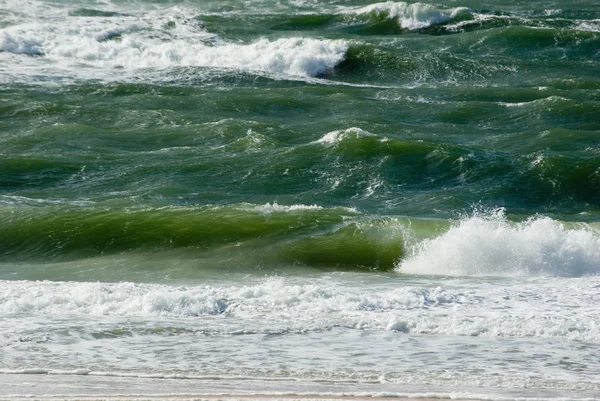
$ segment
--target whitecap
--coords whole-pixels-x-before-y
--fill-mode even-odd
[[[403,273],[416,274],[457,276],[552,276],[575,277],[600,274],[600,233],[589,226],[582,223],[577,227],[568,227],[564,224],[548,217],[537,216],[520,223],[512,223],[506,219],[503,208],[487,213],[479,213],[462,219],[441,236],[425,240],[414,247],[412,255],[399,263],[398,270]]]
[[[375,135],[356,127],[352,127],[344,130],[337,130],[326,133],[324,136],[315,141],[311,142],[311,144],[320,144],[330,146],[338,144],[347,139],[356,139],[366,137],[371,137],[375,136]]]
[[[471,11],[465,7],[459,7],[448,9],[439,9],[432,5],[424,3],[412,3],[387,1],[373,4],[349,11],[351,13],[359,15],[372,14],[379,16],[384,15],[391,19],[397,19],[399,26],[404,29],[411,30],[423,29],[433,25],[444,24],[451,20],[460,16],[471,16]]]
[[[349,46],[348,41],[297,37],[273,39],[261,38],[249,43],[243,43],[227,41],[208,31],[197,18],[190,18],[189,11],[174,9],[146,12],[136,16],[98,17],[71,17],[65,16],[13,25],[0,30],[0,51],[8,54],[44,56],[38,66],[48,73],[49,66],[80,78],[133,78],[143,74],[143,69],[157,70],[184,67],[194,67],[251,72],[276,76],[307,77],[319,76],[343,61]],[[113,73],[117,67],[120,74]]]

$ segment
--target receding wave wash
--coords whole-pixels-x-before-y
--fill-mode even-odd
[[[600,389],[600,7],[587,0],[541,2],[449,0],[431,2],[355,0],[217,0],[0,1],[0,399],[154,398],[356,399],[374,398],[595,401]]]

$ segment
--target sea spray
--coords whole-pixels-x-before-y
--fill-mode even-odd
[[[444,234],[438,237],[425,240],[413,248],[413,255],[399,263],[398,270],[403,273],[457,276],[554,276],[577,277],[600,274],[600,233],[588,226],[569,227],[548,217],[537,216],[530,218],[523,222],[511,222],[506,219],[503,208],[487,212],[479,212],[458,221]]]

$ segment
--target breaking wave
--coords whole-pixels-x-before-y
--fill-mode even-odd
[[[119,69],[124,74],[150,68],[157,69],[180,67],[202,67],[218,69],[229,69],[275,75],[311,77],[324,73],[343,60],[348,46],[347,41],[296,37],[289,37],[272,40],[260,38],[247,42],[227,41],[208,31],[198,16],[194,17],[193,11],[175,8],[165,10],[145,12],[137,16],[111,13],[82,13],[54,16],[45,20],[23,22],[0,29],[0,52],[42,57],[60,70],[74,72],[85,78],[97,78],[100,72],[108,70],[114,76],[114,69]]]
[[[310,77],[325,73],[344,59],[348,46],[346,42],[341,40],[326,40],[299,38],[282,38],[272,41],[263,38],[249,44],[222,43],[214,46],[203,43],[190,43],[186,41],[178,41],[164,42],[144,39],[136,36],[124,37],[119,41],[107,40],[77,32],[72,35],[62,37],[58,36],[41,40],[35,38],[39,34],[32,30],[19,32],[0,32],[0,50],[13,53],[42,56],[64,64],[81,63],[90,67],[103,68],[119,68],[127,70],[147,68],[204,67],[267,73],[271,74]]]
[[[443,275],[452,276],[549,276],[578,277],[600,274],[600,233],[588,225],[580,224],[571,227],[547,217],[534,217],[522,223],[512,223],[505,218],[503,208],[487,214],[477,214],[459,221],[445,233],[435,238],[427,239],[414,247],[412,256],[402,261],[397,268],[401,272],[411,274]]]
[[[408,30],[414,30],[423,29],[435,25],[445,24],[451,21],[470,19],[472,15],[471,11],[465,7],[459,7],[448,9],[439,9],[432,5],[424,3],[411,3],[387,1],[373,4],[347,12],[358,15],[370,15],[379,18],[395,20],[401,28]]]

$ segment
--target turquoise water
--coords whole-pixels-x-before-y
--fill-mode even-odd
[[[421,394],[425,389],[443,396],[465,390],[467,395],[542,397],[585,398],[599,389],[600,307],[597,297],[600,269],[600,6],[591,1],[440,1],[429,3],[346,1],[15,1],[0,1],[0,335],[2,380],[11,383],[23,372],[96,375],[182,377],[252,377],[254,393],[285,392],[287,383],[273,390],[265,379],[327,381],[321,392],[339,391],[337,380],[355,379],[357,393]],[[10,387],[2,396],[30,393]],[[409,342],[428,351],[410,351]],[[195,384],[180,390],[193,394]]]

